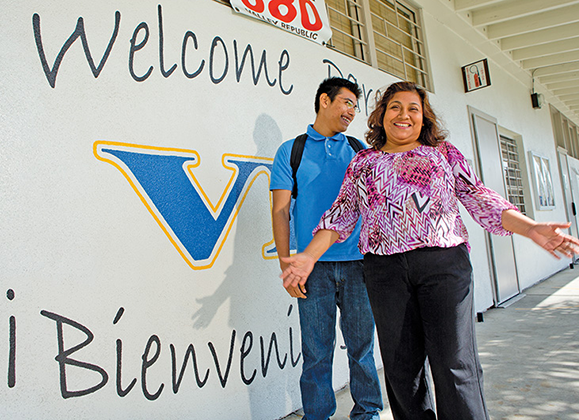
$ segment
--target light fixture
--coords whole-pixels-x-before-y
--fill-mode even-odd
[[[535,109],[540,109],[542,106],[544,102],[544,95],[542,94],[536,93],[532,93],[531,96],[532,107]]]
[[[534,72],[538,69],[534,69],[532,73],[532,87],[531,100],[533,109],[540,109],[542,106],[544,102],[544,95],[539,93],[536,93],[534,87]]]

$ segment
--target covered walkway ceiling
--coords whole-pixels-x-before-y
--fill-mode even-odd
[[[579,0],[439,0],[426,2],[430,4],[424,8],[431,14],[471,43],[491,60],[508,71],[524,83],[528,84],[530,92],[534,88],[536,92],[543,93],[547,102],[552,104],[569,118],[579,124]]]

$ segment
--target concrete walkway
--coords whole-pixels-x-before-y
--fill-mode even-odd
[[[567,269],[556,274],[545,281],[526,290],[520,298],[505,308],[494,308],[484,313],[484,322],[476,324],[479,352],[484,371],[486,399],[492,420],[579,420],[579,265],[574,269]],[[337,393],[338,410],[331,420],[347,420],[352,404],[348,388]],[[392,416],[388,407],[381,414],[381,420],[391,420]],[[284,420],[297,420],[303,416],[298,411]],[[383,388],[386,406],[386,394]]]

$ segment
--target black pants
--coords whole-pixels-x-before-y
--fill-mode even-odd
[[[488,415],[484,399],[482,370],[478,357],[474,327],[472,269],[465,244],[450,248],[422,248],[399,254],[385,256],[365,254],[364,265],[368,293],[377,329],[384,369],[389,401],[395,420],[406,420],[436,419],[425,375],[425,360],[428,356],[433,377],[436,397],[436,411],[439,420],[488,420]]]

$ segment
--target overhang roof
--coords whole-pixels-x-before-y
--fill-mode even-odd
[[[421,3],[426,11],[442,22],[481,51],[490,59],[529,86],[530,92],[534,88],[535,92],[543,93],[547,102],[552,104],[575,123],[579,124],[579,0],[428,0]]]

